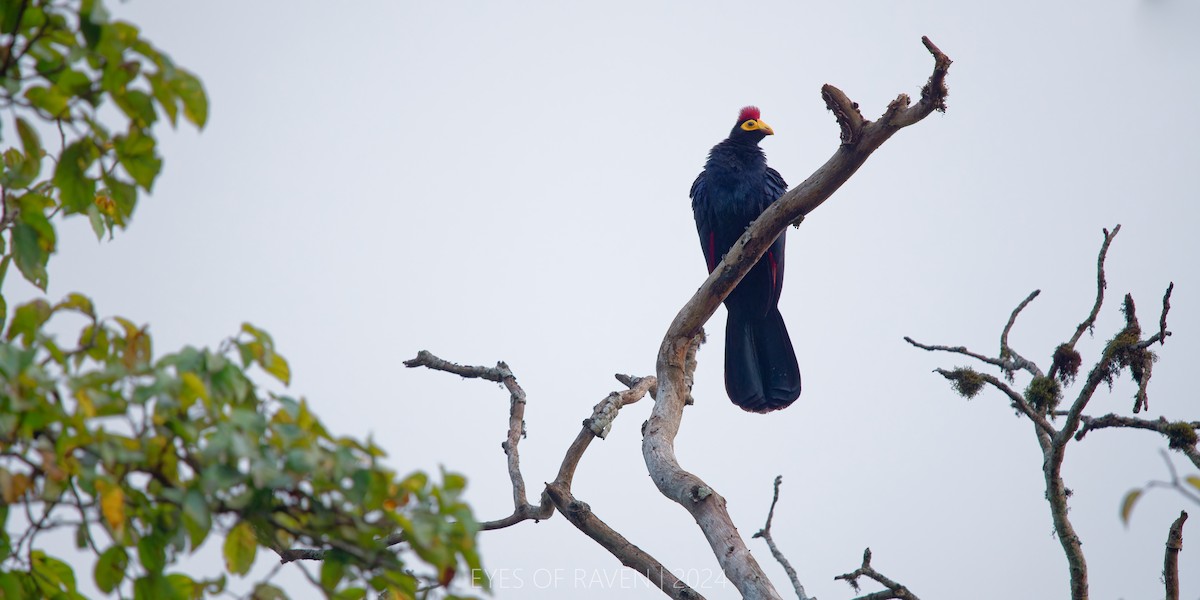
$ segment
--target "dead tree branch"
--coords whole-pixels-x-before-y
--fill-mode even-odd
[[[866,577],[875,581],[884,586],[886,590],[880,591],[857,597],[853,600],[887,600],[891,599],[918,600],[920,599],[904,586],[876,571],[870,564],[872,556],[869,547],[864,552],[862,566],[852,572],[837,576],[834,580],[845,580],[857,594],[860,589],[859,578]]]
[[[670,597],[682,600],[704,600],[700,594],[688,586],[661,563],[617,532],[594,514],[589,505],[573,496],[571,488],[576,469],[593,439],[606,437],[620,409],[638,401],[657,387],[656,377],[634,377],[617,374],[617,379],[627,386],[626,390],[611,393],[594,406],[592,415],[584,420],[580,431],[565,453],[555,480],[546,484],[539,506],[530,504],[526,501],[524,480],[521,474],[517,446],[524,433],[524,412],[526,396],[507,365],[501,362],[494,368],[461,365],[441,359],[426,351],[421,351],[417,357],[404,363],[408,367],[423,367],[452,373],[469,378],[479,378],[503,383],[510,393],[510,414],[508,435],[502,446],[508,458],[508,466],[513,488],[515,510],[511,516],[480,524],[483,530],[504,528],[530,519],[537,520],[549,518],[556,509],[583,533],[594,540],[616,557],[621,563],[643,575]],[[317,559],[323,557],[323,551],[313,551],[320,554],[310,556]]]
[[[1067,515],[1069,493],[1060,474],[1066,447],[1071,440],[1081,440],[1089,430],[1111,427],[1139,428],[1156,431],[1167,437],[1171,448],[1181,450],[1200,468],[1200,454],[1196,451],[1197,424],[1182,422],[1154,421],[1110,415],[1094,418],[1083,414],[1101,383],[1111,384],[1120,372],[1127,369],[1138,384],[1134,413],[1148,407],[1147,390],[1155,357],[1148,349],[1151,344],[1163,342],[1171,333],[1165,328],[1173,285],[1169,285],[1164,296],[1158,332],[1143,341],[1132,297],[1126,294],[1124,301],[1125,327],[1112,338],[1088,374],[1068,409],[1064,411],[1056,409],[1062,397],[1062,386],[1073,383],[1083,360],[1074,348],[1085,331],[1092,330],[1104,301],[1106,287],[1105,262],[1111,243],[1120,229],[1119,224],[1111,232],[1106,229],[1097,260],[1097,295],[1091,310],[1069,340],[1055,348],[1050,372],[1045,376],[1035,363],[1020,356],[1008,345],[1008,336],[1019,314],[1040,292],[1035,290],[1012,313],[1001,335],[1001,356],[996,358],[979,355],[959,346],[930,346],[905,338],[913,346],[929,351],[942,351],[965,355],[998,367],[1011,382],[1016,369],[1028,371],[1032,377],[1023,395],[993,376],[965,368],[935,371],[952,381],[957,391],[967,397],[975,396],[986,382],[1007,395],[1015,408],[1035,425],[1036,438],[1043,452],[1043,474],[1047,498],[1056,535],[1062,546],[1069,566],[1072,600],[1085,600],[1088,594],[1087,569],[1080,541]],[[1054,427],[1048,419],[1064,417],[1059,427]]]
[[[1070,352],[1074,352],[1074,348],[1085,331],[1092,331],[1102,305],[1107,284],[1104,269],[1107,253],[1111,243],[1122,227],[1118,224],[1111,232],[1107,229],[1103,229],[1104,239],[1097,258],[1097,294],[1095,302],[1091,311],[1084,321],[1080,323],[1072,337],[1063,347]],[[1053,380],[1057,374],[1059,366],[1056,362],[1051,368],[1049,376]]]
[[[1024,369],[1035,377],[1040,377],[1044,374],[1033,362],[1026,359],[1012,349],[1008,342],[1008,336],[1015,323],[1020,312],[1026,307],[1040,294],[1040,290],[1035,290],[1027,297],[1013,310],[1008,321],[1001,334],[1000,347],[1000,358],[1008,360],[1011,367],[1009,376],[1011,381],[1011,370]]]
[[[1166,591],[1166,600],[1179,600],[1179,589],[1178,556],[1182,549],[1182,536],[1184,523],[1188,517],[1186,511],[1181,511],[1180,515],[1170,527],[1166,546],[1163,575]]]
[[[765,540],[773,556],[783,567],[791,582],[799,600],[815,600],[807,596],[798,578],[796,571],[775,544],[770,531],[775,508],[779,499],[779,491],[783,476],[777,476],[774,481],[774,489],[773,498],[764,527],[754,534],[751,538],[761,538]]]
[[[903,339],[915,347],[929,351],[940,351],[961,354],[998,367],[1010,382],[1013,378],[1013,374],[1018,370],[1025,370],[1035,377],[1042,377],[1042,371],[1035,363],[1026,359],[1012,349],[1008,342],[1008,337],[1014,325],[1019,314],[1040,294],[1040,290],[1033,290],[1013,311],[1001,334],[999,357],[994,358],[973,352],[962,346],[929,345],[918,342],[906,335]]]
[[[1051,437],[1057,434],[1057,431],[1049,421],[1032,406],[1028,402],[1026,398],[998,378],[989,374],[970,371],[970,375],[965,375],[962,369],[951,371],[938,368],[933,371],[954,382],[964,377],[975,376],[982,382],[987,383],[1003,393],[1009,398],[1012,406],[1028,418],[1043,432]],[[915,343],[913,345],[921,347]]]
[[[525,433],[524,413],[526,404],[526,395],[506,363],[500,362],[493,368],[460,365],[440,358],[422,349],[415,358],[404,362],[407,368],[425,367],[434,370],[452,373],[467,378],[478,378],[503,384],[510,394],[510,409],[509,424],[506,439],[501,445],[507,457],[507,465],[511,483],[514,506],[514,512],[507,517],[481,523],[481,530],[491,530],[507,527],[528,520],[540,520],[548,518],[554,513],[548,499],[543,497],[539,505],[533,505],[528,502],[525,483],[520,467],[518,445]]]
[[[1153,420],[1121,416],[1110,413],[1100,417],[1082,416],[1083,425],[1075,435],[1076,440],[1082,440],[1089,431],[1110,428],[1123,428],[1140,429],[1158,432],[1168,439],[1168,448],[1181,451],[1200,470],[1200,453],[1197,449],[1198,432],[1200,432],[1200,421],[1187,422],[1183,421],[1171,422],[1163,417]]]
[[[902,128],[917,123],[936,110],[944,111],[947,92],[944,79],[951,60],[926,38],[921,39],[935,61],[933,72],[923,89],[921,99],[914,107],[905,93],[895,98],[878,121],[865,121],[854,104],[839,89],[826,84],[821,91],[842,129],[841,143],[831,158],[805,181],[787,192],[756,219],[673,320],[660,347],[656,364],[659,387],[653,412],[644,430],[643,451],[649,473],[660,491],[690,512],[703,531],[725,575],[748,600],[779,599],[779,595],[749,551],[726,510],[724,498],[694,474],[683,469],[676,456],[673,443],[678,432],[688,392],[685,380],[687,352],[705,322],[785,228],[821,205],[864,164],[871,153]]]

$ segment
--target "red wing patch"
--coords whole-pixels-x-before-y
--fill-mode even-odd
[[[772,251],[768,251],[767,255],[770,269],[772,290],[777,289],[777,262]]]

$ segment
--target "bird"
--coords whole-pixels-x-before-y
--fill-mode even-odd
[[[728,314],[725,341],[725,387],[731,402],[746,411],[764,413],[780,410],[792,404],[801,394],[801,376],[794,349],[778,305],[784,278],[785,232],[780,235],[724,301]],[[740,109],[737,122],[728,137],[710,150],[703,170],[695,180],[690,191],[693,212],[709,274],[716,268],[723,256],[742,235],[750,223],[787,190],[787,184],[776,170],[768,166],[759,142],[775,132],[761,118],[761,111],[753,105]]]

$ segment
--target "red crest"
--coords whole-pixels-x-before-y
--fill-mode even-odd
[[[739,114],[738,121],[740,123],[750,120],[756,120],[760,119],[760,111],[758,107],[754,106],[747,106],[742,108]]]

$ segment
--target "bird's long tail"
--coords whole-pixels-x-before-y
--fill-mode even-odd
[[[725,380],[727,392],[734,404],[747,411],[765,413],[785,408],[795,401],[801,393],[801,378],[796,356],[781,314],[777,308],[771,308],[764,317],[749,311],[730,310],[726,330],[725,365]]]

